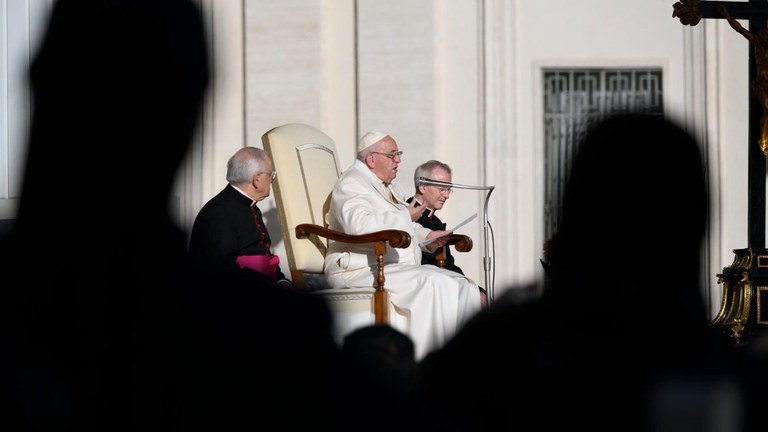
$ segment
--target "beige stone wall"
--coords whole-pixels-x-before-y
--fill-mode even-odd
[[[397,180],[404,190],[411,191],[413,168],[427,159],[437,158],[453,166],[456,183],[497,186],[489,201],[488,219],[494,231],[490,249],[497,292],[541,277],[543,150],[540,73],[543,67],[651,65],[663,68],[666,112],[684,119],[704,142],[713,194],[712,225],[708,252],[710,296],[715,307],[721,296],[713,274],[731,262],[733,249],[747,247],[746,154],[748,104],[747,42],[723,22],[702,22],[696,27],[685,27],[671,17],[672,1],[619,2],[607,0],[198,0],[205,10],[214,63],[214,78],[197,142],[179,178],[174,204],[182,224],[188,228],[202,204],[224,186],[225,163],[232,152],[245,145],[261,146],[260,136],[271,127],[288,122],[303,122],[317,126],[336,140],[343,167],[353,162],[356,137],[369,128],[390,131],[406,154]],[[0,217],[13,217],[23,153],[26,105],[19,70],[30,58],[34,35],[51,0],[7,0],[0,14]],[[457,191],[440,214],[450,225],[477,211],[480,217],[460,231],[475,238],[475,249],[458,260],[472,278],[485,283],[483,214],[484,192]],[[263,203],[271,232],[280,237],[273,201]]]

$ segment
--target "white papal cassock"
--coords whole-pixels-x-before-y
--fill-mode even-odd
[[[363,162],[356,160],[354,164],[342,174],[333,191],[331,204],[326,218],[329,228],[351,234],[363,234],[386,229],[395,229],[405,231],[411,235],[411,245],[404,249],[388,247],[385,259],[385,287],[389,293],[391,325],[411,337],[415,345],[417,359],[421,359],[429,352],[441,346],[456,332],[459,327],[480,309],[480,293],[476,283],[461,274],[429,265],[421,265],[421,249],[419,245],[431,231],[412,221],[406,206],[392,202],[388,189],[382,182]],[[357,245],[334,242],[329,247],[325,260],[325,275],[332,288],[359,287],[375,286],[375,275],[377,271],[377,258],[370,245]]]

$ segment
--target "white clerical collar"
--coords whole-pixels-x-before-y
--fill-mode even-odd
[[[427,217],[431,217],[434,214],[435,210],[426,206],[425,207],[423,202],[419,200],[414,196],[413,199],[414,200],[418,203],[419,206],[424,206],[425,210],[426,213],[427,211]]]
[[[248,196],[247,194],[236,186],[232,184],[230,184],[233,188],[252,201],[250,205],[252,207],[257,204],[257,201]]]

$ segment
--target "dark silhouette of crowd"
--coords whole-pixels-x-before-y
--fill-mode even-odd
[[[708,196],[702,158],[697,142],[682,127],[664,117],[650,114],[620,114],[591,126],[575,157],[566,188],[558,234],[548,247],[550,280],[539,299],[517,302],[512,289],[474,319],[442,349],[433,353],[420,363],[419,398],[423,404],[416,414],[419,424],[442,430],[549,430],[562,425],[590,430],[652,431],[669,430],[759,430],[756,413],[765,401],[762,390],[766,381],[758,360],[745,351],[729,347],[726,338],[710,327],[701,291],[701,246],[707,223]],[[457,376],[458,366],[469,362],[483,364],[484,375]]]
[[[178,169],[192,142],[209,81],[210,64],[203,21],[196,2],[188,0],[57,0],[40,47],[31,67],[33,111],[23,189],[16,224],[0,245],[4,282],[0,300],[1,428],[7,431],[127,431],[295,429],[309,421],[320,428],[335,428],[332,370],[339,362],[326,304],[310,295],[276,287],[273,280],[252,270],[203,271],[193,265],[187,252],[187,235],[169,214],[169,201]]]
[[[364,425],[365,430],[376,431],[388,431],[407,428],[408,424],[403,422],[414,408],[413,388],[417,366],[414,342],[408,335],[387,324],[362,326],[345,336],[341,349],[341,369],[343,373],[337,378],[343,393],[340,404],[346,407],[339,429],[352,431],[359,430]]]
[[[70,430],[100,431],[300,429],[309,426],[323,430],[547,430],[558,427],[632,431],[695,430],[709,421],[742,422],[745,431],[757,430],[756,413],[763,404],[764,373],[747,351],[734,349],[710,328],[701,295],[701,245],[707,222],[708,198],[701,156],[696,141],[678,125],[660,116],[637,114],[614,116],[590,129],[576,157],[566,191],[558,235],[549,248],[548,274],[552,279],[540,298],[518,302],[512,294],[503,295],[472,319],[443,347],[416,364],[412,340],[388,326],[374,325],[348,335],[341,348],[333,342],[331,314],[318,296],[277,287],[274,280],[250,269],[204,270],[194,265],[186,249],[186,233],[175,224],[167,208],[176,173],[192,141],[210,77],[209,61],[201,13],[191,0],[57,0],[31,75],[34,105],[26,170],[18,219],[0,247],[4,284],[0,300],[1,407],[4,430],[25,431]],[[679,421],[679,412],[697,413]]]

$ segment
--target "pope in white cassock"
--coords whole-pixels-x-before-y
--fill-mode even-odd
[[[333,189],[331,204],[326,218],[329,228],[351,234],[363,234],[386,229],[395,229],[407,232],[411,237],[411,245],[405,249],[387,248],[384,270],[390,305],[389,309],[390,325],[411,337],[415,345],[417,359],[422,359],[427,353],[440,347],[481,307],[480,291],[475,282],[460,274],[431,265],[421,265],[421,251],[440,246],[444,243],[438,240],[421,247],[420,242],[446,233],[425,228],[413,221],[407,203],[401,202],[402,196],[391,183],[396,176],[401,154],[395,140],[387,134],[379,132],[368,132],[359,140],[357,160],[341,176]],[[370,245],[356,245],[333,241],[329,246],[325,260],[325,275],[332,288],[357,287],[375,286],[377,259]]]

